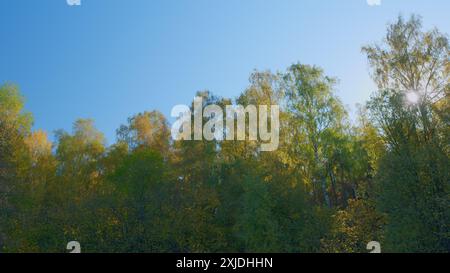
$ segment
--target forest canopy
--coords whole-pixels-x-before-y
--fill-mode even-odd
[[[0,252],[65,252],[67,241],[80,241],[84,252],[366,252],[366,244],[371,241],[380,241],[383,252],[450,252],[450,108],[450,69],[448,36],[436,29],[424,30],[420,16],[412,16],[407,19],[400,17],[388,27],[385,39],[379,43],[363,46],[362,51],[367,57],[373,79],[378,87],[368,102],[359,108],[357,122],[350,122],[349,114],[336,93],[337,80],[317,66],[295,63],[282,72],[256,71],[251,74],[248,87],[235,99],[219,97],[207,91],[196,93],[208,104],[227,105],[232,102],[242,105],[280,105],[280,132],[278,149],[270,152],[259,151],[259,141],[172,141],[167,117],[157,111],[148,111],[136,114],[117,130],[117,143],[107,146],[103,135],[88,118],[74,121],[72,132],[57,131],[55,142],[50,141],[46,132],[32,129],[33,118],[24,108],[24,100],[15,84],[0,85]]]

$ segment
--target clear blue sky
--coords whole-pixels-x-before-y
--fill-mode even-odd
[[[157,109],[169,116],[171,108],[178,103],[189,104],[196,91],[207,89],[218,95],[234,98],[247,87],[249,74],[255,69],[281,71],[296,61],[322,66],[328,75],[339,77],[338,94],[351,109],[355,103],[363,103],[374,89],[368,74],[367,62],[360,51],[361,45],[382,40],[388,22],[393,21],[399,13],[408,16],[413,12],[423,16],[425,28],[436,26],[443,32],[450,33],[450,0],[382,0],[381,6],[370,6],[364,0],[83,0],[80,7],[67,6],[66,0],[0,0],[0,61],[0,82],[12,82],[18,84],[26,98],[26,108],[35,115],[35,128],[41,128],[51,133],[57,129],[71,130],[72,123],[78,118],[92,118],[111,144],[115,141],[115,130],[130,116],[141,111]]]

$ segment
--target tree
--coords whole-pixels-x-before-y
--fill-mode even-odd
[[[15,85],[0,86],[0,252],[66,252],[65,243],[76,240],[82,243],[83,252],[365,252],[368,241],[381,241],[383,252],[448,252],[450,248],[450,175],[449,46],[447,36],[436,30],[422,32],[420,17],[413,16],[407,22],[401,17],[389,27],[383,44],[364,47],[378,90],[358,113],[358,124],[351,124],[343,105],[334,92],[337,80],[329,77],[318,67],[298,63],[279,73],[253,71],[248,86],[235,100],[218,97],[207,91],[197,93],[203,100],[202,110],[211,103],[224,108],[233,103],[246,107],[254,105],[279,105],[280,124],[278,149],[266,153],[260,148],[264,141],[247,138],[234,141],[196,139],[191,141],[171,141],[168,121],[159,111],[144,112],[133,116],[117,130],[117,143],[107,147],[102,133],[96,129],[92,120],[82,118],[74,123],[72,133],[60,130],[55,133],[56,140],[53,144],[43,130],[31,131],[32,118],[23,108],[23,99]],[[211,124],[215,116],[202,115],[201,125]],[[256,117],[245,116],[246,132],[249,128],[248,122]],[[257,132],[262,123],[257,109]],[[193,117],[197,108],[194,101],[190,110]]]
[[[385,250],[400,252],[432,252],[449,250],[449,225],[450,221],[448,209],[450,203],[449,178],[448,128],[448,122],[442,114],[443,101],[448,101],[449,79],[449,46],[448,39],[436,30],[425,32],[421,31],[421,19],[413,15],[406,23],[401,16],[397,22],[389,26],[384,46],[371,46],[363,48],[374,71],[374,79],[378,83],[380,90],[374,94],[367,105],[373,122],[379,131],[387,150],[381,159],[376,178],[378,191],[377,204],[380,211],[387,214],[387,222],[385,238]]]
[[[166,251],[170,248],[169,239],[170,220],[168,216],[167,203],[169,201],[167,192],[168,186],[168,182],[166,174],[166,166],[160,153],[147,148],[141,148],[134,151],[126,157],[109,179],[113,183],[114,189],[114,199],[113,208],[114,216],[119,222],[119,232],[115,238],[110,238],[112,241],[111,250],[126,252],[161,252]]]
[[[374,203],[366,199],[351,199],[347,208],[338,211],[333,216],[333,224],[330,232],[326,237],[322,239],[322,251],[332,253],[363,253],[367,252],[366,247],[368,242],[373,241],[382,241],[383,237],[383,229],[385,222],[385,218],[377,212]]]
[[[412,92],[419,96],[424,100],[430,102],[434,102],[443,97],[450,87],[449,69],[450,65],[449,60],[449,45],[447,37],[436,29],[425,32],[422,31],[422,21],[419,16],[413,15],[406,22],[403,17],[399,16],[397,22],[389,25],[384,43],[380,45],[365,46],[362,50],[367,56],[370,64],[373,70],[373,77],[379,89],[385,89],[400,90],[403,92]]]
[[[16,210],[14,199],[20,186],[19,181],[19,170],[22,164],[20,160],[25,151],[24,146],[24,136],[29,134],[32,122],[31,114],[23,111],[24,101],[16,86],[7,84],[0,86],[0,250],[1,250],[12,244],[10,236],[8,234],[11,228],[12,219]]]
[[[169,145],[170,131],[165,117],[159,111],[154,111],[150,112],[143,112],[128,119],[128,125],[122,125],[117,132],[119,142],[123,142],[127,143],[129,147],[133,149],[142,146],[149,147],[162,153],[163,154],[167,154],[169,149]]]
[[[290,125],[293,128],[294,134],[292,141],[296,142],[293,148],[297,150],[295,154],[303,158],[303,162],[306,166],[303,167],[305,176],[311,184],[316,201],[329,207],[331,207],[330,195],[328,190],[327,177],[327,161],[329,161],[326,152],[326,147],[333,144],[336,135],[342,134],[345,126],[344,122],[346,113],[339,99],[335,97],[332,91],[336,82],[335,79],[325,76],[320,68],[299,64],[295,64],[290,67],[284,77],[284,87],[288,99],[287,103],[289,112],[291,114]]]

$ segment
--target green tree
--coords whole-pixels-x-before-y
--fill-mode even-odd
[[[26,152],[24,141],[24,137],[29,134],[32,122],[32,115],[23,110],[24,105],[24,101],[17,87],[9,84],[0,86],[0,250],[7,248],[13,244],[10,233],[13,227],[13,219],[17,210],[17,200],[18,194],[23,183],[19,181],[20,171],[24,166],[21,159]]]
[[[284,86],[287,97],[288,110],[291,116],[289,123],[292,129],[294,135],[292,138],[293,144],[292,148],[297,150],[296,155],[302,158],[304,176],[311,187],[317,203],[331,207],[331,202],[327,177],[330,159],[327,153],[327,149],[343,131],[345,126],[346,111],[337,97],[333,94],[333,90],[336,80],[324,75],[323,71],[319,68],[300,64],[295,64],[290,67],[284,77]]]
[[[387,221],[384,250],[400,252],[432,252],[449,250],[449,226],[450,221],[448,208],[450,204],[449,185],[449,176],[448,129],[448,122],[442,114],[445,104],[441,101],[448,101],[449,79],[449,45],[447,37],[436,30],[423,32],[421,28],[421,19],[413,15],[407,22],[400,16],[397,22],[389,26],[387,36],[383,46],[370,46],[363,48],[373,69],[374,79],[378,83],[380,90],[374,94],[368,104],[372,120],[379,131],[387,150],[383,156],[376,176],[378,191],[377,205],[382,212],[387,214]]]

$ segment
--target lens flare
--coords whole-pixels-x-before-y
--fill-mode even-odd
[[[419,102],[420,98],[419,94],[417,92],[413,91],[409,91],[406,95],[406,100],[407,98],[408,103],[413,104],[417,104]]]

